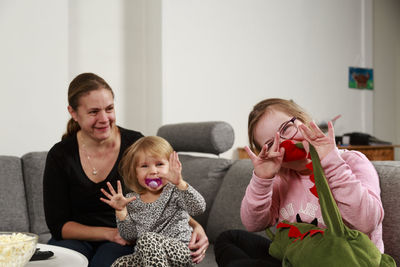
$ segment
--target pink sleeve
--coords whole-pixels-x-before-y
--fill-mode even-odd
[[[256,176],[254,173],[246,190],[245,195],[242,201],[240,213],[242,222],[248,231],[254,232],[257,231],[261,231],[265,229],[269,226],[273,224],[278,216],[277,210],[279,209],[274,208],[280,206],[273,201],[273,194],[274,180],[280,178],[276,177],[271,179],[263,179]]]
[[[326,156],[321,162],[323,168],[333,195],[337,203],[342,216],[347,225],[365,233],[370,233],[374,230],[382,223],[383,217],[383,209],[380,194],[379,178],[375,169],[371,163],[362,153],[355,151],[340,151],[335,149]]]

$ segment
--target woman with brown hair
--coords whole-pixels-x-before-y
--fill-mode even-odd
[[[87,257],[89,261],[89,266],[109,266],[119,257],[133,252],[132,246],[120,236],[116,224],[114,209],[99,200],[102,196],[100,189],[110,183],[113,187],[117,187],[117,181],[122,179],[118,171],[118,166],[124,152],[130,145],[143,136],[140,132],[125,129],[116,125],[116,118],[114,106],[114,94],[111,88],[104,79],[93,73],[82,73],[73,79],[69,86],[68,95],[68,110],[71,116],[67,126],[67,132],[63,135],[62,140],[53,146],[48,153],[45,168],[43,186],[45,217],[52,236],[49,244],[66,247],[78,251]],[[201,225],[191,218],[190,224],[194,229],[191,242],[189,246],[194,251],[192,255],[194,262],[203,260],[202,251],[208,247],[208,240]],[[122,182],[124,192],[126,188]]]

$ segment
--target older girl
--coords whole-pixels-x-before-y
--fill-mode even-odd
[[[250,146],[246,150],[254,166],[254,171],[241,205],[241,217],[243,225],[251,232],[260,231],[275,224],[279,221],[284,220],[291,222],[296,222],[297,218],[303,222],[317,221],[319,227],[325,227],[318,200],[312,192],[313,184],[310,178],[311,171],[305,167],[311,161],[305,157],[293,161],[285,160],[285,148],[280,145],[284,140],[291,140],[295,143],[300,141],[307,148],[308,142],[314,146],[319,156],[332,193],[337,203],[345,224],[351,228],[356,229],[367,234],[379,249],[383,252],[382,231],[383,209],[380,197],[379,179],[373,166],[363,154],[356,151],[340,150],[336,147],[333,126],[329,121],[327,136],[322,132],[305,111],[292,101],[277,98],[264,100],[255,105],[249,116],[248,125],[248,131]],[[215,247],[216,257],[219,266],[279,266],[282,264],[268,255],[270,241],[260,236],[244,231],[233,230],[225,232],[219,236]]]

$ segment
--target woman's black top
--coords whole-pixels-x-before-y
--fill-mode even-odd
[[[100,200],[100,197],[104,197],[99,188],[109,189],[105,183],[110,182],[115,189],[119,179],[125,191],[123,180],[118,171],[118,165],[125,150],[137,140],[143,136],[140,132],[129,130],[119,127],[121,138],[121,142],[119,154],[116,162],[108,176],[102,182],[96,183],[90,180],[85,173],[81,164],[77,139],[76,135],[64,139],[52,147],[48,153],[44,172],[43,187],[44,207],[46,222],[53,238],[58,240],[62,239],[61,231],[64,224],[69,221],[73,221],[84,225],[93,226],[116,227],[115,210]]]

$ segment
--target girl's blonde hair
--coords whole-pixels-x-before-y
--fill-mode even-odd
[[[266,112],[270,112],[272,110],[277,110],[285,113],[290,116],[295,117],[304,124],[308,124],[312,121],[311,116],[307,114],[305,110],[298,105],[292,100],[288,100],[277,98],[269,98],[261,101],[255,105],[249,115],[248,120],[248,130],[249,144],[250,148],[253,152],[258,154],[261,150],[261,144],[256,143],[254,136],[254,131],[256,126],[260,119]]]
[[[124,153],[119,165],[119,171],[127,188],[134,191],[139,194],[143,193],[147,190],[139,184],[136,173],[136,169],[138,162],[138,153],[144,153],[151,156],[165,158],[169,160],[169,157],[173,150],[172,146],[164,138],[156,136],[147,136],[139,139],[127,149]]]

